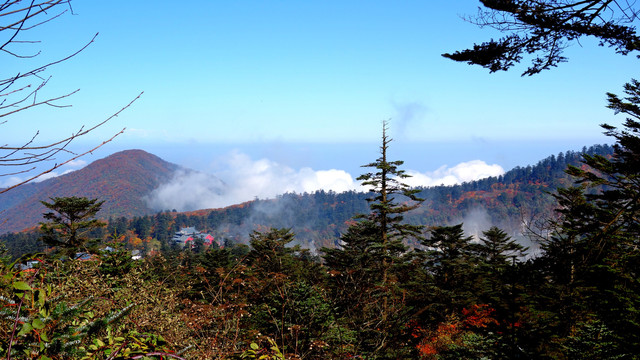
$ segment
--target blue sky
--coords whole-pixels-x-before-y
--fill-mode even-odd
[[[376,159],[382,120],[390,119],[393,158],[404,160],[408,170],[436,176],[436,171],[477,160],[506,169],[532,163],[554,153],[606,141],[597,125],[606,121],[615,125],[623,120],[605,108],[605,92],[621,92],[622,85],[637,73],[638,61],[634,56],[622,57],[586,38],[566,51],[569,62],[534,77],[519,77],[527,63],[505,73],[489,74],[487,70],[447,60],[442,55],[500,35],[461,20],[461,16],[475,14],[479,1],[234,1],[144,2],[112,0],[74,0],[74,16],[64,16],[29,33],[25,38],[42,40],[39,58],[16,61],[3,55],[4,75],[74,52],[99,32],[96,42],[76,57],[51,69],[47,92],[53,95],[82,89],[68,101],[74,107],[66,109],[41,108],[15,116],[1,129],[6,138],[16,142],[30,137],[37,128],[43,141],[67,135],[83,124],[89,125],[104,119],[144,91],[144,95],[133,106],[111,122],[74,144],[79,149],[96,144],[126,126],[127,131],[95,154],[84,158],[87,163],[121,149],[141,148],[170,161],[212,173],[228,171],[228,156],[242,154],[253,162],[263,160],[298,172],[305,167],[315,171],[337,169],[357,177],[360,165]]]

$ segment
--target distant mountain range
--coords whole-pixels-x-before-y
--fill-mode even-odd
[[[38,224],[45,209],[39,201],[55,196],[84,196],[106,200],[98,217],[115,220],[105,229],[105,234],[115,233],[155,239],[167,245],[176,230],[189,226],[212,234],[217,238],[246,243],[251,230],[271,228],[292,228],[299,243],[310,249],[336,245],[340,236],[352,222],[353,215],[368,212],[367,193],[353,191],[342,193],[320,191],[308,194],[283,194],[274,199],[250,201],[220,209],[205,209],[188,212],[165,211],[157,212],[149,207],[146,200],[155,189],[173,179],[174,174],[190,171],[140,150],[128,150],[95,162],[80,170],[38,183],[29,184],[0,195],[0,218],[4,221],[0,226],[0,234],[31,228]],[[613,149],[607,145],[596,145],[578,152],[569,151],[543,159],[535,165],[514,168],[503,175],[452,186],[440,186],[420,189],[419,196],[425,199],[424,204],[404,217],[409,222],[429,227],[464,223],[465,232],[470,235],[479,235],[493,225],[499,226],[512,236],[521,237],[524,230],[538,219],[547,219],[554,216],[556,203],[552,195],[556,188],[572,186],[573,181],[564,171],[568,165],[581,166],[582,153],[611,156]],[[37,235],[24,233],[0,236],[0,241],[7,241],[14,254],[19,254],[29,242],[32,249],[38,248]]]
[[[54,197],[76,196],[80,197],[97,198],[105,201],[99,214],[100,218],[119,217],[123,216],[128,218],[150,214],[156,212],[148,207],[144,197],[159,186],[171,179],[175,171],[182,168],[177,165],[167,162],[156,156],[141,150],[126,150],[96,161],[79,170],[40,182],[27,184],[0,195],[0,233],[14,232],[35,226],[42,220],[42,214],[47,209],[39,202]]]

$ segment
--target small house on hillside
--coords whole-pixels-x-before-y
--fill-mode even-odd
[[[177,232],[171,240],[181,246],[185,246],[190,240],[192,245],[194,240],[199,238],[203,240],[204,245],[208,246],[212,245],[214,241],[214,237],[210,234],[206,234],[196,230],[195,227],[186,227]]]

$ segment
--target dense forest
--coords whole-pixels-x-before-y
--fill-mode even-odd
[[[284,194],[275,199],[257,200],[221,209],[196,211],[183,213],[168,211],[160,212],[154,215],[129,218],[121,217],[109,219],[107,227],[94,230],[92,237],[104,239],[123,236],[130,250],[166,249],[172,246],[171,239],[180,228],[189,227],[214,235],[220,245],[231,242],[248,244],[249,234],[255,230],[269,228],[291,228],[296,235],[296,243],[311,250],[338,245],[341,234],[345,232],[355,215],[369,213],[367,201],[371,194],[353,191],[342,193],[320,191],[309,194]],[[411,224],[428,226],[449,225],[465,222],[468,230],[477,236],[495,224],[524,244],[527,240],[522,234],[528,230],[524,225],[554,216],[555,201],[552,195],[556,188],[569,186],[572,180],[565,172],[568,165],[580,166],[583,154],[611,157],[613,151],[610,145],[594,145],[579,152],[569,151],[548,157],[531,166],[517,167],[496,178],[489,178],[453,186],[439,186],[419,189],[418,195],[425,200],[419,208],[407,212],[405,219]],[[0,235],[0,240],[6,243],[10,254],[16,258],[26,253],[46,250],[44,244],[39,240],[40,234],[35,230]]]
[[[47,252],[22,257],[15,266],[5,248],[3,257],[1,353],[9,358],[136,358],[387,359],[410,358],[422,359],[553,358],[570,359],[635,358],[639,352],[640,290],[638,280],[638,190],[635,178],[640,139],[629,134],[640,130],[640,123],[628,120],[624,132],[608,126],[608,133],[618,141],[616,145],[590,148],[591,153],[568,153],[546,159],[535,166],[516,169],[498,179],[432,189],[412,189],[403,184],[402,162],[385,159],[390,140],[383,134],[381,157],[367,166],[374,169],[359,178],[372,189],[368,194],[346,193],[291,194],[261,204],[276,204],[284,199],[299,201],[290,214],[335,225],[340,241],[312,252],[301,246],[291,228],[263,227],[250,232],[245,242],[229,239],[207,246],[198,240],[181,249],[167,241],[175,229],[186,225],[220,230],[226,224],[241,224],[253,202],[203,214],[160,213],[154,216],[112,220],[108,224],[92,219],[102,202],[81,198],[54,198],[48,207],[39,240],[48,246]],[[526,258],[527,250],[496,225],[484,230],[477,240],[463,231],[463,224],[423,224],[403,220],[430,212],[437,199],[461,205],[532,202],[531,189],[563,185],[539,203],[555,203],[559,216],[547,218],[549,229],[539,235],[541,254]],[[131,255],[133,248],[145,251],[143,260]],[[568,164],[565,173],[573,178],[552,176]],[[509,205],[494,206],[497,218]],[[577,167],[570,164],[577,156],[584,158]],[[455,218],[455,213],[444,213],[444,221]],[[312,199],[326,206],[309,206]],[[365,207],[367,211],[351,216]]]
[[[551,156],[534,166],[514,169],[503,176],[455,186],[418,189],[407,187],[401,161],[386,158],[391,141],[384,124],[379,156],[358,179],[371,188],[369,192],[294,194],[220,209],[186,213],[167,211],[151,216],[110,219],[107,223],[95,218],[105,200],[72,196],[54,197],[44,201],[43,221],[38,230],[4,235],[0,244],[0,357],[10,359],[558,359],[640,359],[640,82],[633,80],[624,87],[625,97],[608,94],[608,108],[627,116],[622,128],[601,125],[616,144]],[[561,53],[568,43],[590,35],[622,54],[640,50],[640,40],[633,26],[638,17],[633,4],[613,1],[541,1],[485,0],[475,24],[497,28],[508,36],[444,56],[499,71],[508,69],[527,55],[533,57],[525,75],[534,75],[567,60]],[[8,161],[39,160],[51,151],[61,151],[56,144],[38,148],[29,142],[21,147],[3,147]],[[218,241],[208,245],[196,238],[181,248],[170,238],[184,225],[215,234]],[[59,2],[26,5],[26,18],[4,28],[13,34],[0,49],[15,41],[25,21]],[[465,230],[465,222],[475,211],[483,211],[483,228],[473,233]],[[3,95],[19,94],[29,87],[10,87],[31,71],[4,80]],[[10,113],[30,108],[31,95],[3,105]],[[516,231],[537,239],[535,255],[514,236]],[[67,143],[87,130],[62,141]],[[20,2],[6,2],[3,9]]]

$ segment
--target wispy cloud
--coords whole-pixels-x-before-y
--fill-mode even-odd
[[[210,207],[216,207],[223,194],[226,190],[224,183],[212,175],[206,174],[199,172],[178,170],[170,181],[153,190],[151,194],[146,197],[146,201],[150,207],[159,210],[170,210],[175,209],[179,211],[185,211],[205,208]],[[211,204],[215,206],[206,206]]]
[[[63,175],[74,171],[82,168],[87,165],[86,161],[81,159],[77,159],[70,162],[58,169],[58,171],[54,171],[44,174],[33,181],[34,182],[40,182]],[[38,170],[34,170],[33,172],[27,174],[31,176],[12,176],[5,178],[0,177],[0,188],[3,188],[11,186],[21,182],[37,174],[35,171],[38,171]],[[42,168],[39,171],[43,171],[46,169]]]
[[[428,109],[423,103],[417,101],[407,102],[399,102],[393,101],[392,103],[395,113],[392,119],[392,124],[396,126],[400,135],[407,135],[408,127],[417,122],[423,119]]]

